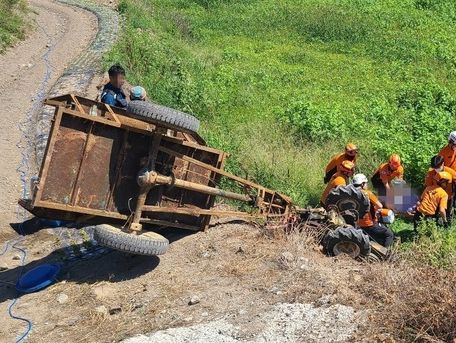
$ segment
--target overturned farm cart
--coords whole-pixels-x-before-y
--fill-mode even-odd
[[[44,100],[46,105],[55,107],[54,117],[38,179],[32,190],[30,199],[20,199],[19,204],[38,217],[66,220],[81,223],[95,224],[95,238],[101,244],[129,252],[149,255],[165,253],[169,242],[160,235],[143,229],[143,225],[186,229],[194,231],[203,230],[208,227],[211,216],[230,216],[246,218],[287,218],[292,208],[291,199],[279,193],[225,171],[224,166],[228,153],[209,147],[197,133],[199,121],[191,115],[151,103],[133,100],[125,110],[70,94]],[[216,197],[221,197],[249,205],[249,211],[222,210],[214,207]]]
[[[165,253],[169,243],[166,238],[148,229],[168,227],[197,231],[206,229],[212,216],[228,216],[237,218],[273,220],[287,226],[292,221],[297,222],[299,227],[315,227],[322,228],[320,239],[325,252],[329,255],[348,254],[354,258],[363,257],[382,258],[388,251],[374,242],[361,230],[357,228],[357,220],[369,210],[369,201],[364,193],[349,186],[336,188],[328,196],[329,209],[297,209],[287,196],[225,171],[224,167],[228,154],[220,150],[208,147],[203,139],[198,135],[199,121],[191,115],[148,102],[132,101],[126,110],[115,108],[100,102],[69,94],[62,96],[46,99],[45,104],[55,108],[52,124],[38,179],[32,188],[30,199],[19,199],[19,204],[37,217],[63,220],[95,226],[94,235],[99,244],[126,252],[147,255],[157,255]],[[217,197],[229,199],[241,210],[222,209],[214,206]]]

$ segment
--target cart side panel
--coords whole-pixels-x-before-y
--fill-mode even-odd
[[[47,173],[47,181],[44,185],[41,200],[63,204],[70,204],[72,195],[74,190],[79,172],[80,163],[83,157],[84,147],[91,124],[89,121],[81,121],[80,119],[63,115],[60,126],[54,129],[58,130],[52,156]]]
[[[93,123],[93,126],[88,138],[85,149],[85,153],[81,165],[80,174],[77,183],[74,198],[74,203],[77,206],[103,210],[107,209],[107,204],[110,192],[115,182],[115,177],[116,167],[119,157],[123,134],[123,130],[97,123]]]
[[[109,210],[115,212],[119,212],[123,214],[130,214],[128,202],[131,198],[130,208],[134,210],[136,203],[136,199],[139,193],[139,187],[136,180],[138,172],[147,164],[148,153],[150,141],[150,136],[148,136],[133,132],[129,132],[123,154],[118,156],[122,159],[120,169],[120,174],[115,182],[115,186],[113,190],[112,200],[110,204]]]

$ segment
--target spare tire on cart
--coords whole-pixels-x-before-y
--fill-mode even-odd
[[[324,238],[323,243],[324,252],[330,256],[336,256],[344,253],[352,257],[352,258],[365,257],[369,255],[371,251],[369,236],[360,229],[357,229],[348,225],[346,226],[342,226],[328,232]]]
[[[166,253],[169,245],[169,241],[161,235],[150,231],[146,231],[139,234],[134,234],[125,232],[120,229],[110,225],[104,224],[94,226],[94,238],[100,245],[128,253],[140,255],[161,255]]]
[[[149,102],[136,100],[130,102],[126,108],[128,115],[136,119],[139,119],[152,124],[156,124],[158,122],[162,122],[166,126],[170,126],[175,129],[189,131],[197,133],[200,123],[198,119],[191,115],[174,109]]]

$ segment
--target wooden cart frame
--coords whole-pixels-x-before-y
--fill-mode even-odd
[[[22,199],[18,202],[29,211],[39,217],[84,222],[98,222],[121,221],[129,231],[141,231],[144,224],[193,230],[203,230],[208,226],[211,216],[226,216],[248,218],[287,217],[292,207],[290,198],[279,193],[225,171],[224,167],[228,154],[220,150],[208,147],[203,139],[196,133],[175,127],[160,121],[134,119],[124,110],[71,94],[47,99],[45,104],[56,108],[36,188],[32,189],[31,199]],[[251,205],[244,211],[214,208],[216,196]]]

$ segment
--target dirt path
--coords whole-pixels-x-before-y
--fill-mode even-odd
[[[60,76],[69,63],[77,57],[89,44],[95,37],[97,30],[97,20],[95,15],[83,10],[66,6],[47,0],[31,0],[32,15],[35,21],[35,30],[27,39],[0,57],[0,70],[2,70],[2,81],[0,85],[0,101],[1,105],[0,116],[0,152],[0,189],[2,195],[0,205],[0,242],[4,242],[15,235],[9,224],[17,221],[16,214],[16,203],[22,192],[21,174],[28,168],[28,160],[23,158],[24,150],[27,146],[27,135],[34,124],[33,119],[43,97]]]

